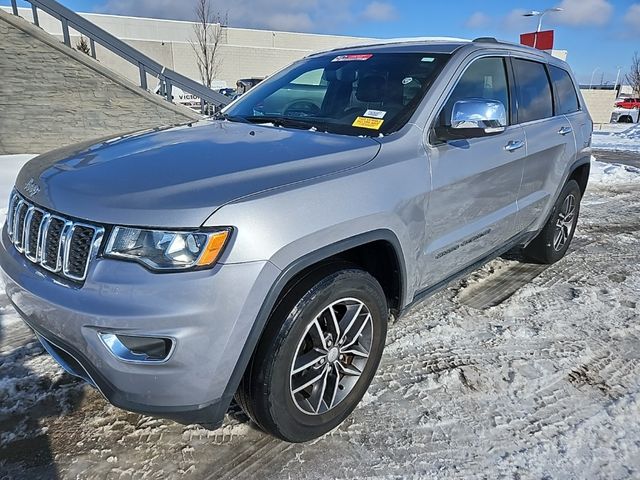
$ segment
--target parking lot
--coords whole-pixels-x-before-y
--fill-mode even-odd
[[[391,327],[381,367],[363,402],[342,426],[314,443],[295,445],[280,442],[256,429],[235,405],[231,408],[221,429],[212,431],[128,413],[107,404],[96,391],[64,373],[44,352],[2,294],[0,300],[0,472],[7,478],[165,478],[176,476],[191,478],[486,478],[627,478],[640,476],[640,424],[640,332],[638,299],[640,291],[640,221],[637,204],[640,193],[640,169],[595,162],[589,189],[584,199],[578,230],[568,257],[550,267],[522,263],[516,251],[504,256],[414,308]],[[621,162],[624,152],[599,151],[600,160]]]

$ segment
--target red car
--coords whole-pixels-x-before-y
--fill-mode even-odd
[[[640,98],[626,98],[626,99],[619,101],[615,103],[615,106],[619,108],[632,109],[640,109]]]

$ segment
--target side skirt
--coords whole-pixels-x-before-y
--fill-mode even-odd
[[[420,291],[415,294],[411,303],[403,308],[399,316],[403,315],[409,310],[429,297],[448,286],[453,282],[471,273],[490,261],[502,255],[517,246],[521,245],[525,245],[531,241],[536,236],[538,232],[524,232],[512,238],[504,245],[492,251],[484,257],[458,272],[434,285]]]

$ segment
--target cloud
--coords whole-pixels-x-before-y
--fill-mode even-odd
[[[640,3],[635,3],[630,6],[626,13],[624,17],[624,23],[629,29],[630,34],[640,36]]]
[[[488,27],[492,22],[492,18],[488,15],[482,12],[475,12],[467,19],[464,25],[466,28],[475,29],[480,29]]]
[[[512,32],[517,32],[521,33],[526,32],[535,31],[537,26],[537,20],[534,21],[532,18],[524,17],[523,14],[527,13],[527,10],[521,9],[514,9],[502,20],[502,25],[505,30]]]
[[[612,16],[613,10],[612,4],[606,0],[563,0],[558,6],[565,11],[552,14],[553,18],[549,17],[551,22],[557,24],[563,24],[573,26],[601,26],[607,24]]]
[[[389,3],[377,1],[373,1],[367,5],[362,14],[362,17],[366,20],[377,22],[382,22],[395,20],[398,16],[398,14],[394,6]]]
[[[329,2],[321,0],[211,0],[212,10],[224,15],[228,12],[229,24],[233,26],[251,28],[265,28],[277,30],[302,31],[338,31],[343,24],[358,21],[358,15],[354,11],[353,0],[336,0]],[[195,0],[117,0],[103,0],[103,3],[95,8],[95,12],[146,17],[182,20],[194,20],[194,10]],[[386,3],[373,1],[369,6],[372,14],[378,20],[396,10],[385,8]]]

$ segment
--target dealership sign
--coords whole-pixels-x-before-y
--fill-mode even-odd
[[[554,45],[554,30],[548,30],[546,31],[542,31],[522,34],[520,37],[520,44],[543,50],[552,50]]]

